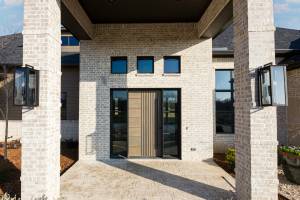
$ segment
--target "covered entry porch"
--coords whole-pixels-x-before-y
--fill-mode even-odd
[[[235,184],[233,178],[219,167],[213,161],[196,162],[190,161],[168,160],[135,160],[86,161],[79,161],[68,171],[61,177],[61,198],[66,200],[71,199],[83,200],[88,199],[101,199],[144,200],[148,199],[155,200],[168,200],[181,199],[179,200],[213,199],[218,200],[222,199],[226,200],[235,199]]]
[[[60,29],[62,24],[72,32],[81,41],[80,58],[80,71],[79,154],[80,162],[90,159],[108,164],[110,152],[110,89],[121,88],[180,88],[182,92],[181,134],[182,138],[182,145],[181,149],[182,159],[178,165],[174,176],[140,166],[136,168],[137,174],[149,180],[148,172],[144,174],[139,171],[147,171],[155,177],[154,183],[177,187],[189,194],[194,193],[201,197],[210,199],[204,192],[198,193],[194,191],[215,187],[214,183],[204,182],[207,173],[196,164],[190,165],[186,163],[210,159],[213,155],[214,107],[213,86],[214,78],[212,64],[212,39],[230,23],[233,16],[235,39],[235,106],[236,116],[235,120],[236,171],[236,195],[238,199],[276,199],[278,194],[277,165],[277,139],[276,108],[271,106],[263,109],[258,109],[253,71],[266,63],[275,62],[274,45],[273,0],[203,0],[183,1],[171,0],[141,1],[111,0],[107,1],[57,0],[24,0],[24,26],[23,63],[31,65],[40,71],[40,106],[30,110],[24,108],[22,128],[22,200],[33,199],[46,195],[49,199],[57,199],[60,195],[59,159],[60,129],[60,116],[61,48]],[[136,61],[138,56],[154,56],[155,70],[150,76],[137,74]],[[163,66],[169,56],[180,56],[182,69],[176,70],[177,74],[167,74]],[[112,57],[127,56],[124,73],[113,74],[111,70]],[[199,176],[198,183],[192,184],[187,180],[177,177],[186,164],[188,169],[184,173],[206,173]],[[109,176],[110,170],[99,171],[97,181],[88,175],[86,181],[94,181],[101,188],[103,183],[97,182]],[[114,166],[113,171],[120,168],[130,172],[131,168],[127,162]],[[107,182],[107,192],[111,192],[109,185],[119,181],[121,176],[114,176],[111,182]],[[183,183],[187,181],[189,188],[183,188]],[[165,170],[163,162],[160,171]],[[165,181],[158,182],[165,176]],[[86,186],[82,182],[81,187]]]

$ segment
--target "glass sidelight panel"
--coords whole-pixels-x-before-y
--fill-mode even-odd
[[[125,90],[113,90],[111,96],[111,157],[127,157],[127,121],[128,117],[127,112],[128,92]]]
[[[180,110],[179,101],[179,94],[178,90],[173,90],[169,89],[171,90],[163,90],[163,156],[168,158],[169,157],[179,158],[180,156],[180,146],[179,148],[180,143],[180,139],[179,120],[180,118],[179,113],[180,115],[179,108]]]

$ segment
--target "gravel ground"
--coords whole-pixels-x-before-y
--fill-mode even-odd
[[[280,194],[288,199],[293,200],[300,200],[300,185],[297,185],[288,181],[284,175],[283,169],[279,168],[278,173],[279,183],[280,181],[279,188],[279,192]]]

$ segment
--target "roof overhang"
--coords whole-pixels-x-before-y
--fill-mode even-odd
[[[187,22],[197,24],[198,32],[199,37],[213,37],[224,29],[230,22],[232,18],[232,0],[159,0],[144,1],[138,0],[62,0],[62,4],[61,8],[62,12],[62,24],[75,36],[80,40],[87,40],[93,38],[94,24],[113,23],[166,23]]]

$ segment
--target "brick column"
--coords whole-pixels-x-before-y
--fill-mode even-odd
[[[23,108],[22,123],[22,159],[21,180],[22,200],[33,199],[44,196],[50,200],[59,198],[60,178],[60,97],[61,75],[61,35],[60,31],[61,25],[60,0],[24,0],[24,7],[23,55],[23,63],[31,65],[40,70],[40,105],[32,109]]]
[[[274,40],[273,7],[272,0],[234,0],[234,15],[235,71],[235,122],[236,126],[235,130],[236,162],[236,190],[238,199],[278,199],[277,160],[277,128],[276,107],[270,107],[258,108],[256,101],[257,93],[254,73],[256,68],[263,65],[271,62],[275,62]]]

